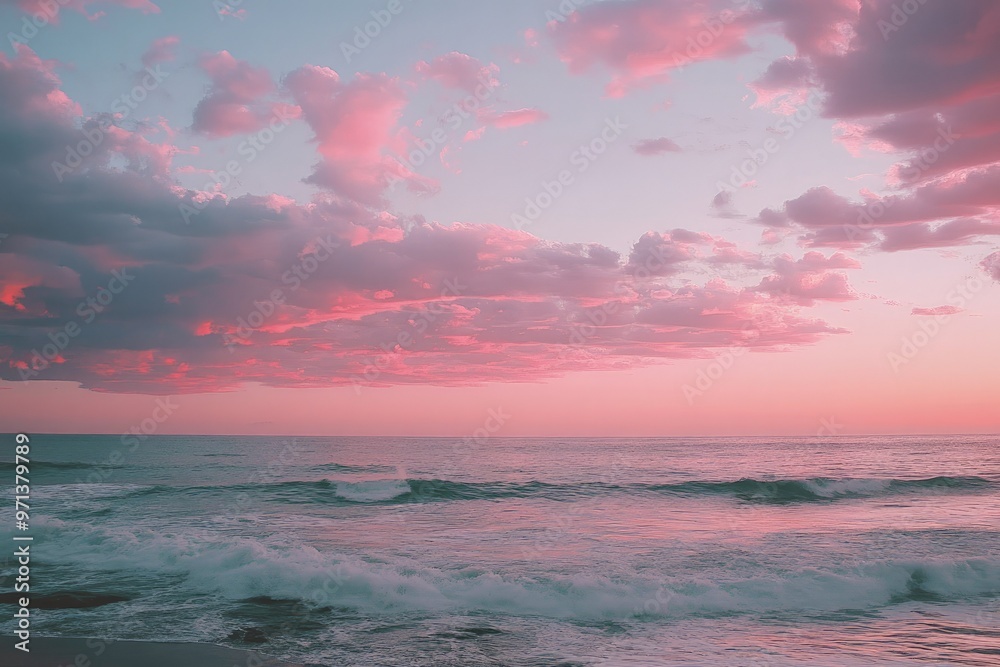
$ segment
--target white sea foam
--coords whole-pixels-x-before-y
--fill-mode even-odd
[[[126,483],[121,484],[107,483],[73,483],[49,485],[36,485],[32,487],[32,493],[35,497],[48,503],[54,503],[68,501],[100,499],[106,499],[130,495],[134,493],[152,488],[152,486]]]
[[[867,564],[849,571],[812,568],[770,573],[718,581],[703,577],[632,572],[613,577],[584,573],[500,574],[482,569],[439,569],[403,557],[379,562],[343,554],[325,553],[309,546],[268,543],[241,538],[223,540],[210,533],[173,534],[133,529],[60,529],[44,537],[49,561],[95,570],[144,571],[182,576],[186,586],[198,592],[212,592],[233,600],[264,596],[277,599],[292,599],[322,606],[347,607],[371,614],[416,610],[457,612],[484,611],[556,618],[607,618],[680,617],[728,612],[835,610],[877,608],[919,594],[955,600],[1000,593],[1000,561],[989,559],[930,560],[899,560]]]
[[[817,479],[804,481],[802,485],[818,496],[826,498],[833,498],[846,495],[855,496],[864,496],[881,494],[890,488],[892,480],[886,479],[844,479],[834,480]]]
[[[389,500],[410,492],[410,487],[406,481],[401,479],[381,479],[354,482],[340,481],[332,481],[335,485],[335,495],[350,501],[359,502],[379,502]]]

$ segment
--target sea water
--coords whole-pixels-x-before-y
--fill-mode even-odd
[[[215,642],[303,662],[338,666],[441,665],[744,665],[1000,665],[1000,438],[991,436],[603,439],[269,437],[36,435],[31,443],[32,596],[42,601],[57,593],[116,595],[126,599],[83,609],[56,602],[34,610],[33,635]],[[11,590],[16,564],[10,555],[0,558],[4,590]],[[13,480],[13,444],[3,466]],[[5,523],[0,538],[11,545],[12,526]],[[15,624],[6,619],[0,629],[11,637]]]

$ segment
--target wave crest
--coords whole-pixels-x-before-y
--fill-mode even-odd
[[[928,493],[974,493],[995,490],[999,483],[979,477],[955,477],[939,476],[925,479],[823,478],[770,480],[742,479],[735,481],[693,481],[664,484],[612,484],[597,482],[558,484],[537,481],[519,482],[467,482],[437,479],[401,479],[290,481],[250,484],[191,486],[187,487],[123,485],[75,484],[84,493],[88,487],[105,487],[107,496],[120,498],[169,493],[200,494],[235,493],[250,494],[271,500],[292,503],[343,504],[363,503],[396,504],[470,500],[498,500],[508,498],[542,498],[565,501],[615,494],[641,495],[645,494],[672,495],[681,497],[714,496],[729,497],[752,503],[830,502],[845,499]]]
[[[85,569],[152,572],[181,576],[186,587],[236,600],[297,600],[320,607],[348,608],[375,614],[405,610],[465,612],[481,611],[561,618],[620,618],[677,617],[774,611],[851,610],[877,608],[912,600],[954,600],[975,599],[1000,593],[1000,561],[988,558],[899,560],[864,563],[851,569],[809,568],[776,571],[720,581],[693,573],[630,571],[611,577],[591,573],[511,575],[473,567],[441,569],[407,558],[373,560],[283,543],[271,544],[245,538],[220,539],[212,535],[164,535],[152,530],[124,529],[71,529],[59,527],[46,536],[47,552],[53,561]]]

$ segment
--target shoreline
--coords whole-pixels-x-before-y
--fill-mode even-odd
[[[323,667],[313,664],[286,662],[255,651],[231,648],[205,642],[123,640],[65,637],[37,637],[31,639],[29,653],[18,650],[9,641],[0,650],[0,661],[7,667],[134,667],[139,664],[145,667],[175,667],[180,664],[186,667]]]

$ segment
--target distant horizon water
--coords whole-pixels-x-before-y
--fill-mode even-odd
[[[741,435],[727,434],[665,435],[510,435],[489,434],[490,440],[515,439],[566,439],[591,440],[596,439],[619,440],[630,439],[634,440],[693,439],[713,438],[718,439],[805,438],[835,437],[840,438],[960,436],[1000,436],[1000,432],[989,431],[971,432],[926,432],[848,433],[810,434],[806,433],[786,434],[761,434]],[[386,438],[399,437],[411,439],[449,439],[474,437],[469,435],[448,435],[434,434],[430,435],[400,434],[306,434],[282,433],[269,434],[253,433],[158,433],[144,434],[147,438],[170,437],[235,437],[280,438],[298,437],[309,438]],[[94,436],[117,437],[128,433],[71,432],[20,431],[34,435],[77,436]],[[17,432],[12,431],[1,435],[14,436]]]

